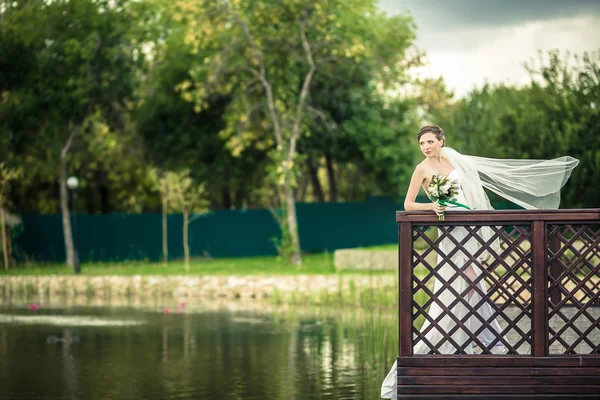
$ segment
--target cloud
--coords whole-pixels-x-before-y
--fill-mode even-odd
[[[531,22],[518,26],[490,29],[472,30],[468,34],[485,39],[467,50],[450,47],[443,49],[436,49],[428,52],[428,65],[421,71],[424,76],[442,76],[448,85],[455,90],[457,95],[462,96],[475,86],[480,86],[487,82],[503,82],[509,84],[522,84],[528,81],[528,75],[522,63],[532,60],[537,61],[539,51],[546,52],[553,49],[568,50],[575,54],[581,54],[585,51],[592,51],[598,49],[598,43],[593,37],[593,32],[600,24],[600,17],[576,17],[550,21]]]
[[[538,59],[538,52],[556,49],[577,54],[600,49],[600,1],[578,1],[532,0],[521,3],[512,0],[496,1],[492,9],[490,1],[458,0],[453,1],[437,0],[402,0],[392,1],[382,1],[381,6],[398,10],[413,6],[417,22],[433,10],[438,14],[437,18],[429,17],[427,25],[422,22],[418,28],[416,45],[427,53],[427,65],[418,72],[421,76],[436,77],[442,76],[447,84],[459,96],[463,96],[474,87],[483,85],[486,81],[493,83],[522,84],[529,81],[523,62]]]
[[[593,15],[600,15],[600,1],[595,0],[467,0],[382,0],[378,3],[382,9],[392,14],[401,13],[407,11],[414,15],[418,25],[423,28],[427,26],[441,32],[483,27],[497,27],[509,25],[517,25],[525,22]]]

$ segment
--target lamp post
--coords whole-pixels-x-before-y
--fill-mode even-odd
[[[77,177],[71,175],[67,180],[67,185],[71,192],[72,198],[72,207],[71,211],[73,224],[73,235],[74,257],[74,270],[75,274],[79,274],[81,272],[78,249],[77,244],[77,225],[75,209],[76,199],[76,190],[78,187],[79,182]]]

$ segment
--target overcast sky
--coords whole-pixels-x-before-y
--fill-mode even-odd
[[[417,46],[427,53],[427,66],[419,72],[424,76],[442,77],[458,96],[462,96],[475,86],[481,86],[485,81],[517,84],[526,82],[528,76],[523,66],[524,62],[538,59],[537,50],[560,49],[582,54],[585,50],[600,50],[600,0],[380,0],[380,7],[390,13],[411,12],[417,24]]]

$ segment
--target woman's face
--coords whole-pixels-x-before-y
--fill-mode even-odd
[[[429,158],[439,156],[443,143],[443,141],[436,138],[435,134],[429,132],[422,135],[419,141],[420,148],[424,155]]]

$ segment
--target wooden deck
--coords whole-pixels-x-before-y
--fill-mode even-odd
[[[439,221],[435,215],[422,212],[398,212],[396,218],[399,225],[399,317],[398,398],[417,399],[600,399],[600,209],[583,210],[509,211],[478,211],[447,213],[445,221]],[[443,330],[428,313],[429,307],[436,302],[447,313],[459,302],[467,306],[471,316],[476,315],[475,309],[485,302],[492,307],[494,315],[473,333],[467,329],[466,321],[453,316],[457,326],[468,333],[469,339],[463,345],[452,341],[452,332],[442,332],[444,337],[439,343],[429,343],[425,333],[415,327],[416,319],[428,319],[432,328]],[[452,255],[466,248],[475,239],[478,244],[476,254],[469,254],[470,262],[478,266],[482,272],[475,282],[470,281],[461,267],[453,264]],[[493,318],[500,323],[501,331],[496,335],[495,343],[507,346],[508,354],[496,355],[478,340],[478,334],[488,327]],[[480,291],[476,285],[481,280],[487,289],[478,305],[470,306],[463,299],[470,290]],[[433,283],[436,279],[442,283],[442,291],[448,290],[455,296],[452,304],[441,304],[433,290]],[[435,264],[438,254],[446,266],[451,266],[456,274],[446,282],[439,274],[439,266]],[[413,346],[423,340],[432,354],[413,355]],[[460,277],[469,283],[464,293],[458,293],[452,283]],[[425,233],[430,226],[437,226],[440,233],[438,239],[429,239]],[[425,241],[430,247],[424,252],[417,252],[412,245],[418,240]],[[454,344],[452,354],[439,354],[443,342]],[[442,241],[453,243],[448,255],[443,252]],[[467,354],[467,346],[476,345],[480,354]],[[463,238],[453,232],[458,229],[468,234]],[[485,251],[492,256],[486,261],[480,261]]]

